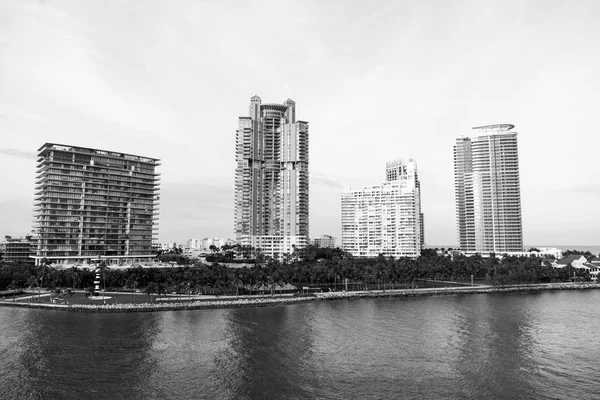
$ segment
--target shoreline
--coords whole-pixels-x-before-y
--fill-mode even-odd
[[[316,301],[347,300],[378,298],[413,297],[428,296],[524,292],[535,292],[553,290],[579,290],[600,289],[600,283],[550,283],[546,284],[491,286],[457,287],[436,288],[380,290],[345,292],[332,292],[316,293],[310,296],[286,297],[281,296],[250,298],[238,298],[234,297],[217,300],[201,300],[171,303],[160,302],[156,303],[132,303],[106,304],[75,304],[69,305],[57,304],[23,303],[1,300],[0,306],[28,308],[48,309],[71,312],[108,313],[170,311],[189,310],[216,309],[258,307],[263,307],[287,304],[297,304]]]

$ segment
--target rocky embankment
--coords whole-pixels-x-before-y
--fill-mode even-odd
[[[499,293],[510,292],[529,292],[545,290],[571,290],[600,289],[600,284],[596,283],[551,283],[547,284],[516,285],[496,286],[486,285],[470,287],[453,287],[439,288],[417,289],[409,289],[383,290],[351,292],[335,292],[317,293],[316,297],[323,300],[346,299],[371,298],[394,297],[406,297],[427,296],[442,295],[475,294]]]
[[[163,303],[129,303],[107,304],[73,304],[69,305],[9,302],[0,302],[0,305],[16,307],[53,309],[58,310],[80,312],[141,312],[164,311],[208,309],[236,308],[245,307],[259,307],[276,305],[281,304],[293,304],[314,301],[315,297],[312,296],[308,297],[280,297],[258,298],[248,298],[225,300],[214,300],[194,301]]]

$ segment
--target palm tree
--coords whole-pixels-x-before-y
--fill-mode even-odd
[[[232,285],[236,287],[236,296],[239,296],[239,287],[244,285],[244,283],[240,277],[237,274],[231,282],[231,286]]]
[[[269,283],[270,277],[267,275],[262,271],[261,271],[256,281],[257,286],[259,286],[263,292],[264,295],[264,288],[267,287],[268,287]]]
[[[157,286],[157,293],[159,297],[165,295],[166,295],[167,291],[165,284],[161,283],[160,282]]]
[[[31,289],[36,285],[37,285],[37,278],[33,275],[31,275],[27,280],[25,285]]]
[[[76,267],[73,267],[72,271],[73,275],[73,292],[75,289],[77,285],[78,288],[82,281],[82,279]]]
[[[19,283],[15,280],[12,280],[10,284],[8,285],[7,289],[12,290],[13,292],[13,303],[15,300],[16,292],[19,287],[20,289],[20,287]]]
[[[158,285],[154,282],[149,282],[144,291],[144,293],[150,296],[150,300],[152,303],[152,294],[154,293],[158,293],[159,289]]]

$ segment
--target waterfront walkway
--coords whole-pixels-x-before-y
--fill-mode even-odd
[[[407,289],[378,290],[339,292],[325,292],[302,296],[287,294],[264,295],[254,296],[197,296],[192,299],[176,298],[163,298],[156,302],[135,303],[131,302],[114,304],[58,304],[31,302],[25,302],[26,298],[20,297],[17,302],[10,299],[0,301],[0,305],[18,307],[51,309],[86,312],[129,312],[162,311],[225,308],[254,307],[268,306],[284,304],[293,304],[316,301],[351,299],[426,296],[439,295],[453,295],[516,292],[526,292],[546,290],[569,290],[600,289],[600,283],[549,283],[547,284],[515,285],[500,286],[482,285],[470,287],[425,288]],[[38,298],[35,294],[32,298]],[[112,294],[107,291],[106,295]]]

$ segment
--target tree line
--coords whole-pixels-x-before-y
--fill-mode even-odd
[[[429,281],[441,281],[470,283],[471,279],[480,283],[499,285],[519,283],[558,282],[573,279],[589,281],[591,276],[584,270],[558,269],[542,265],[541,259],[533,257],[522,257],[486,258],[476,255],[472,257],[439,255],[435,250],[425,249],[417,259],[386,257],[382,255],[376,258],[355,258],[339,249],[321,248],[314,246],[308,246],[281,260],[270,259],[240,268],[231,268],[216,262],[206,264],[186,258],[179,254],[166,254],[158,257],[172,258],[179,266],[168,268],[150,268],[134,267],[123,270],[106,267],[102,269],[102,287],[109,289],[127,290],[144,289],[150,285],[155,292],[198,293],[218,293],[247,292],[258,286],[265,287],[288,284],[301,288],[307,286],[312,287],[344,289],[348,283],[348,289],[412,287],[416,282]],[[64,269],[52,268],[47,265],[35,266],[28,264],[2,263],[0,267],[0,289],[10,289],[42,287],[51,289],[60,288],[84,289],[93,287],[95,271],[75,267]]]

